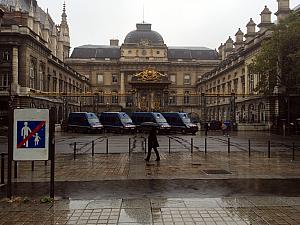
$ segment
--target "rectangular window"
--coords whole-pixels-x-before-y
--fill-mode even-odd
[[[103,104],[104,102],[104,93],[105,92],[101,91],[100,90],[99,94],[98,98],[99,96],[98,103]]]
[[[189,91],[185,91],[184,96],[184,103],[185,105],[190,103],[190,92]]]
[[[8,90],[7,89],[9,85],[8,82],[8,75],[10,75],[6,72],[2,73],[0,75],[0,91]]]
[[[117,92],[112,92],[112,104],[117,104],[118,102],[118,97]]]
[[[242,90],[242,94],[245,94],[245,76],[242,76],[241,78]]]
[[[46,86],[47,84],[46,88],[47,86],[46,91],[49,92],[50,92],[51,80],[51,76],[49,76],[51,75],[47,76],[47,83]]]
[[[234,82],[234,93],[237,93],[238,91],[238,79],[235,79]]]
[[[127,79],[129,83],[130,81],[131,83],[132,77],[132,75],[128,75]]]
[[[5,62],[9,62],[10,60],[10,51],[8,50],[4,50],[2,54],[2,60]]]
[[[46,73],[45,69],[45,65],[43,64],[40,65],[39,74],[40,76],[39,77],[40,83],[40,87],[39,87],[41,91],[44,91],[45,87],[44,83],[45,79],[45,71]]]
[[[176,75],[170,75],[170,80],[172,83],[173,84],[177,83],[176,82]]]
[[[254,75],[253,74],[249,74],[249,94],[253,94],[254,92]]]
[[[118,82],[118,75],[114,74],[112,76],[112,84],[117,84]]]
[[[230,80],[227,84],[227,93],[230,94],[231,94],[232,90],[232,85]]]
[[[97,74],[97,83],[99,84],[103,84],[104,80],[104,79],[103,75],[99,74],[98,76]]]
[[[169,104],[171,105],[175,105],[176,103],[176,93],[175,92],[171,92],[169,96]]]
[[[191,79],[190,75],[184,75],[184,84],[187,85],[191,84]]]
[[[31,60],[30,64],[29,73],[29,86],[30,88],[35,89],[36,87],[36,79],[37,71],[36,62],[35,60]]]
[[[53,77],[53,84],[52,88],[53,92],[57,92],[57,78],[55,77]]]

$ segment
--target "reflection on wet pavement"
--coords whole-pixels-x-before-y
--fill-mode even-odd
[[[187,225],[191,224],[212,225],[262,225],[266,224],[270,225],[287,224],[295,225],[300,223],[300,198],[286,197],[270,197],[253,196],[255,197],[225,198],[151,198],[95,200],[62,200],[49,204],[43,204],[31,201],[27,203],[20,201],[9,203],[2,201],[0,204],[0,225],[6,225],[10,224],[19,225],[26,225],[41,224],[45,225],[56,224],[105,224],[136,225],[140,224],[147,225]]]
[[[153,161],[145,163],[143,153],[135,153],[129,156],[127,153],[117,154],[98,154],[93,157],[90,155],[84,155],[78,156],[76,160],[72,160],[72,156],[61,154],[56,156],[56,166],[55,181],[83,181],[106,180],[125,180],[148,179],[234,179],[238,178],[271,179],[285,179],[300,178],[300,165],[299,161],[292,161],[290,153],[280,152],[276,154],[272,152],[272,157],[270,160],[265,153],[252,153],[251,158],[244,152],[233,152],[229,155],[223,152],[211,152],[206,155],[202,152],[194,152],[193,154],[185,152],[169,153],[161,153],[161,159],[160,163]],[[18,176],[13,182],[48,182],[50,174],[50,162],[46,167],[44,162],[36,162],[34,171],[31,170],[31,162],[18,162]]]

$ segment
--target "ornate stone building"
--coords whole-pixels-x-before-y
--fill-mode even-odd
[[[69,56],[70,42],[66,11],[64,6],[60,25],[55,25],[49,14],[40,8],[35,0],[16,0],[12,1],[4,0],[0,0],[0,104],[0,117],[5,118],[7,115],[9,104],[15,107],[32,107],[45,108],[56,107],[57,113],[57,119],[60,120],[70,110],[79,110],[80,105],[79,98],[75,96],[66,99],[58,96],[59,95],[75,94],[89,91],[89,82],[87,78],[81,75],[63,62]],[[53,97],[49,96],[48,92],[52,93]]]
[[[219,54],[222,60],[218,66],[211,71],[205,74],[197,82],[198,92],[202,94],[201,115],[204,120],[217,120],[222,121],[227,120],[231,120],[237,123],[240,130],[269,129],[273,127],[281,126],[282,120],[287,118],[287,104],[284,96],[280,96],[279,90],[275,90],[274,95],[268,97],[260,95],[255,91],[258,81],[258,75],[251,72],[249,66],[259,51],[262,43],[265,39],[269,38],[272,34],[269,28],[273,24],[271,20],[271,12],[266,5],[261,14],[261,20],[258,26],[260,30],[256,31],[256,23],[251,19],[247,25],[247,31],[245,35],[240,28],[235,35],[235,42],[229,37],[227,41],[219,47]],[[278,0],[278,10],[275,14],[278,22],[287,17],[291,10],[289,0]],[[300,109],[294,108],[289,122],[291,122],[300,117]],[[296,106],[300,100],[298,95],[291,99],[290,104]],[[299,11],[299,6],[294,9]]]
[[[209,71],[219,63],[219,57],[217,51],[202,47],[172,47],[165,44],[162,36],[158,32],[151,30],[151,24],[145,23],[136,24],[136,30],[129,32],[124,39],[124,43],[120,45],[118,40],[110,40],[110,45],[86,45],[75,48],[70,58],[66,60],[69,65],[90,79],[92,92],[96,94],[96,100],[94,105],[97,106],[96,111],[117,110],[131,111],[136,110],[150,111],[154,110],[165,111],[173,111],[199,112],[199,98],[197,94],[196,83],[199,78],[205,73]]]

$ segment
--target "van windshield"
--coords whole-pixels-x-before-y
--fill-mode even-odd
[[[187,114],[183,113],[185,114],[181,114],[181,117],[184,123],[187,124],[191,123],[191,121],[189,117],[188,118]]]
[[[156,115],[155,113],[155,118],[158,123],[167,123],[166,119],[159,113],[157,113]]]
[[[91,113],[88,113],[87,116],[89,122],[94,123],[100,123],[99,119],[98,118],[95,114]]]
[[[126,113],[121,113],[123,114],[120,114],[121,121],[126,124],[133,124],[132,120],[131,119]]]

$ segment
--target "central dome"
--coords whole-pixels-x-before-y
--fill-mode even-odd
[[[158,32],[151,30],[151,24],[146,23],[142,23],[140,24],[136,24],[136,27],[137,29],[127,34],[124,41],[125,44],[133,44],[144,43],[148,43],[152,45],[163,45],[164,43],[164,41],[162,37]]]

